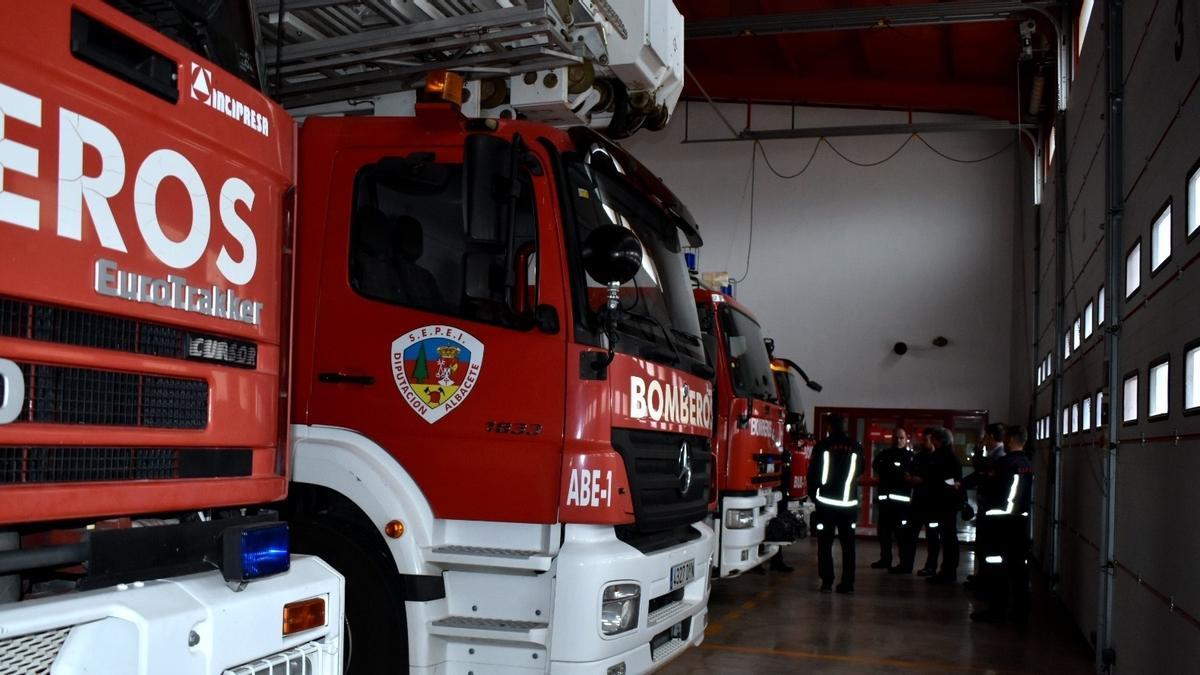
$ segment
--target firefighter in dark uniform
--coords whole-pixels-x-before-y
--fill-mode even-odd
[[[988,500],[996,491],[992,486],[993,479],[992,464],[1005,455],[1003,442],[1006,434],[1006,426],[999,423],[990,423],[985,429],[980,446],[972,459],[973,473],[965,477],[962,482],[964,497],[967,490],[976,490],[976,533],[975,537],[976,565],[976,574],[968,576],[965,586],[971,591],[981,591],[985,584],[983,578],[989,570],[984,566],[983,559],[995,547],[990,528],[992,522],[985,514],[993,505]]]
[[[926,430],[926,442],[931,448],[914,459],[913,480],[917,514],[927,529],[928,555],[925,567],[917,573],[936,583],[949,583],[956,579],[959,556],[959,544],[957,536],[957,521],[962,502],[961,482],[962,478],[962,466],[953,450],[953,435],[944,427],[934,427]],[[937,570],[939,547],[941,555],[941,569]]]
[[[924,527],[926,535],[926,557],[924,565],[918,572],[918,576],[928,576],[936,573],[940,547],[938,524],[935,515],[935,503],[937,475],[937,467],[933,453],[933,446],[931,438],[934,428],[931,427],[924,429],[911,465],[911,474],[908,480],[912,486],[912,498],[913,532],[914,542]]]
[[[829,417],[831,433],[814,447],[808,474],[808,484],[815,501],[818,545],[818,571],[822,583],[820,591],[827,592],[833,590],[834,574],[832,547],[835,536],[839,539],[842,555],[842,575],[836,591],[846,594],[854,592],[855,558],[855,526],[859,511],[859,480],[864,471],[862,446],[847,436],[845,418],[835,414]]]
[[[1009,617],[1021,619],[1028,610],[1029,600],[1028,557],[1030,545],[1028,530],[1032,491],[1033,463],[1024,451],[1026,433],[1022,427],[1012,426],[1007,429],[1004,455],[992,464],[987,501],[989,505],[983,514],[989,521],[990,537],[993,543],[985,555],[985,592],[990,601],[989,608],[971,613],[971,620],[985,622],[999,622]]]
[[[880,559],[870,566],[875,569],[887,569],[893,573],[912,573],[915,554],[915,541],[911,510],[912,490],[908,480],[914,456],[908,445],[908,438],[905,429],[899,427],[894,430],[892,445],[876,454],[872,466],[878,482],[876,501],[878,508],[878,534],[881,552]],[[899,549],[899,565],[892,566],[893,538]]]

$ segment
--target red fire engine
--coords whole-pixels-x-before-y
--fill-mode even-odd
[[[705,523],[711,492],[712,389],[681,247],[701,243],[692,217],[662,183],[626,153],[587,129],[562,130],[523,121],[469,120],[445,104],[419,104],[415,118],[309,118],[300,133],[299,231],[294,342],[294,469],[290,516],[298,549],[317,553],[347,575],[348,648],[367,673],[400,668],[489,672],[531,668],[567,672],[643,672],[660,666],[703,636],[714,533]]]
[[[342,592],[341,577],[317,558],[289,557],[287,526],[257,506],[280,500],[287,494],[288,218],[293,180],[294,125],[285,112],[259,92],[253,17],[243,3],[212,3],[219,11],[199,16],[166,2],[150,14],[132,16],[97,0],[0,4],[0,547],[0,669],[6,672],[54,672],[265,673],[302,665],[315,673],[339,673]]]
[[[788,457],[790,483],[786,486],[787,508],[799,514],[802,521],[807,522],[807,517],[813,506],[808,500],[807,472],[815,441],[808,427],[806,413],[802,397],[802,385],[814,391],[821,392],[822,386],[810,378],[796,363],[789,359],[774,358],[771,367],[786,413],[784,433],[784,450]]]
[[[783,458],[783,431],[785,411],[780,402],[761,328],[749,310],[729,296],[702,287],[694,291],[706,345],[716,372],[715,421],[713,435],[717,466],[714,528],[719,540],[716,568],[720,577],[732,576],[754,568],[779,551],[779,543],[765,541],[767,525],[776,515],[781,497]]]

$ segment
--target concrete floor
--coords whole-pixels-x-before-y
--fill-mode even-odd
[[[1033,610],[1026,627],[972,624],[967,615],[980,606],[962,586],[934,586],[914,575],[897,576],[867,567],[878,557],[878,542],[860,538],[855,595],[818,594],[815,539],[807,539],[787,548],[784,558],[797,569],[792,573],[751,574],[715,583],[710,600],[710,622],[703,647],[689,651],[661,672],[673,675],[708,673],[923,673],[927,672],[1009,674],[1021,673],[1092,674],[1090,649],[1068,621],[1035,586]],[[973,565],[973,552],[964,546],[959,577],[964,578]],[[924,560],[923,542],[916,557],[919,566]]]

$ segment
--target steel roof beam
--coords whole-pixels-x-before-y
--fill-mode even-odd
[[[721,143],[725,142],[846,137],[968,132],[1010,131],[1026,128],[1033,128],[1035,125],[1018,125],[1007,122],[986,120],[966,120],[959,121],[865,125],[796,128],[765,130],[744,130],[735,137],[725,137],[694,139],[688,139],[683,143]]]
[[[872,29],[876,28],[939,25],[1010,20],[1035,12],[1055,21],[1051,10],[1059,6],[1059,2],[1048,0],[965,0],[961,2],[898,6],[856,7],[833,10],[757,15],[685,22],[685,37],[691,40],[772,35],[792,33]]]

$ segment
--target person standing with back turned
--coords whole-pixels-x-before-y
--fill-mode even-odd
[[[934,466],[931,498],[933,506],[934,520],[937,524],[942,551],[941,569],[927,579],[934,583],[952,583],[956,580],[959,558],[959,543],[957,535],[957,521],[962,503],[961,483],[962,479],[962,465],[953,449],[953,436],[951,431],[944,427],[934,427],[931,436],[933,449],[932,458]]]
[[[1005,455],[1003,444],[1006,432],[1006,426],[999,423],[992,423],[987,425],[983,434],[980,446],[972,460],[974,472],[962,479],[962,488],[964,493],[968,490],[976,490],[976,536],[975,543],[976,561],[976,574],[970,575],[964,585],[970,590],[981,589],[985,585],[984,577],[989,571],[982,561],[994,548],[991,526],[994,522],[985,512],[993,506],[988,500],[997,492],[992,485],[993,479],[991,466]]]
[[[1005,455],[992,464],[993,482],[996,493],[990,500],[985,515],[991,522],[991,536],[994,543],[984,559],[984,566],[990,570],[985,576],[985,591],[991,602],[987,609],[974,612],[969,617],[975,622],[999,622],[1009,618],[1019,621],[1023,620],[1029,608],[1028,558],[1030,545],[1028,530],[1032,495],[1033,463],[1025,453],[1026,433],[1021,426],[1009,426],[1005,440]]]
[[[836,591],[845,594],[853,593],[855,577],[855,524],[858,516],[859,494],[858,481],[864,470],[862,446],[847,436],[845,418],[834,413],[828,417],[831,433],[817,444],[813,451],[808,474],[808,482],[816,503],[816,512],[818,547],[818,569],[822,584],[821,593],[833,590],[834,574],[832,547],[835,536],[839,539],[842,556],[842,577]]]
[[[926,427],[919,438],[918,449],[913,458],[908,482],[912,485],[912,514],[914,521],[913,536],[914,542],[924,527],[926,535],[926,556],[924,566],[917,572],[918,576],[936,575],[941,545],[939,534],[939,521],[936,514],[938,467],[935,458],[932,437],[935,427]]]

